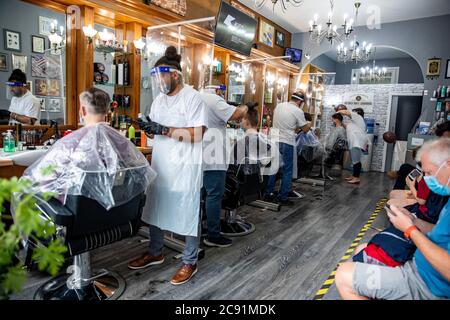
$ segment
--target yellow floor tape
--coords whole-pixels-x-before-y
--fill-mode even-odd
[[[355,238],[352,243],[346,251],[344,256],[340,260],[335,268],[324,282],[320,289],[316,293],[313,300],[321,300],[326,295],[330,288],[334,283],[335,279],[336,271],[340,264],[346,261],[351,258],[354,251],[359,244],[363,237],[385,205],[388,199],[382,199],[377,202],[376,208],[372,214],[369,218],[367,222],[362,228]]]

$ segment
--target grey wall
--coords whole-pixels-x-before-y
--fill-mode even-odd
[[[450,85],[450,79],[445,79],[445,68],[446,60],[450,58],[450,42],[448,39],[448,33],[450,29],[450,15],[434,17],[384,24],[382,24],[380,29],[369,30],[366,26],[356,28],[355,33],[361,39],[372,43],[376,46],[385,46],[399,49],[408,53],[418,62],[425,77],[427,63],[427,59],[437,57],[442,59],[441,71],[439,79],[431,80],[425,79],[424,85],[427,95],[424,100],[421,119],[427,121],[433,121],[435,102],[430,101],[431,93],[439,85]],[[316,46],[310,42],[308,33],[299,33],[293,35],[293,39],[292,46],[303,49],[305,53],[309,53],[313,59],[331,50],[335,50],[335,46],[325,43],[320,46]],[[308,62],[305,58],[302,66],[304,67]]]
[[[39,16],[43,16],[49,18],[57,20],[59,25],[66,26],[65,15],[57,12],[42,8],[38,6],[30,4],[17,0],[0,0],[0,52],[7,54],[8,64],[8,72],[0,72],[0,109],[8,109],[11,101],[6,99],[6,90],[5,83],[10,75],[12,70],[12,54],[27,55],[27,81],[33,81],[33,95],[35,87],[34,79],[39,79],[31,77],[31,35],[43,36],[39,34]],[[6,29],[21,32],[22,51],[20,52],[5,50],[3,29]],[[41,113],[41,118],[48,118],[53,119],[63,117],[63,113],[45,113]],[[48,38],[46,36],[46,50],[50,46]],[[63,68],[65,74],[65,66]],[[63,91],[64,85],[61,89]]]
[[[332,59],[325,55],[321,55],[315,59],[313,59],[315,60],[311,63],[321,69],[326,71],[327,72],[336,72],[336,68],[337,64],[336,61],[332,60]]]
[[[380,67],[399,67],[399,79],[398,83],[420,83],[425,82],[419,65],[414,59],[410,58],[403,58],[401,59],[390,59],[376,60],[376,65]],[[345,84],[351,84],[352,69],[359,69],[368,65],[371,66],[371,61],[368,63],[349,63],[345,64],[337,63],[335,68],[336,72],[335,85]]]

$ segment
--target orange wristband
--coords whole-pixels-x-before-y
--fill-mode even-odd
[[[415,230],[420,230],[415,226],[410,226],[404,233],[404,237],[408,239],[410,238],[411,232]]]

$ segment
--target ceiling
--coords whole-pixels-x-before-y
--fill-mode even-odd
[[[450,14],[450,0],[358,0],[362,3],[359,12],[357,25],[366,25],[369,18],[374,15],[374,10],[379,10],[380,24],[385,23],[423,18],[428,17]],[[292,4],[284,14],[282,11],[281,4],[277,3],[273,12],[273,5],[271,0],[266,0],[262,8],[255,7],[255,1],[259,3],[263,0],[239,0],[240,2],[293,33],[301,32],[305,32],[309,30],[309,22],[316,13],[319,17],[319,23],[325,24],[330,8],[330,4],[329,0],[304,0],[303,4],[298,7],[293,7]],[[342,24],[344,15],[348,14],[350,18],[354,18],[354,1],[350,0],[335,0],[334,5],[334,15],[336,24]]]
[[[412,58],[410,55],[402,51],[396,49],[385,47],[376,47],[375,56],[374,54],[374,59],[378,60],[387,59],[397,59]],[[335,50],[332,50],[326,53],[325,52],[325,56],[335,61],[337,61],[337,55]]]

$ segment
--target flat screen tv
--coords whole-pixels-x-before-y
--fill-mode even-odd
[[[257,29],[257,21],[251,17],[228,4],[222,1],[216,20],[215,38],[214,40],[216,45],[223,47],[242,54],[249,57]]]
[[[285,56],[289,56],[292,58],[288,58],[289,61],[293,63],[300,63],[302,58],[302,51],[301,49],[291,48],[286,48],[285,51]]]

